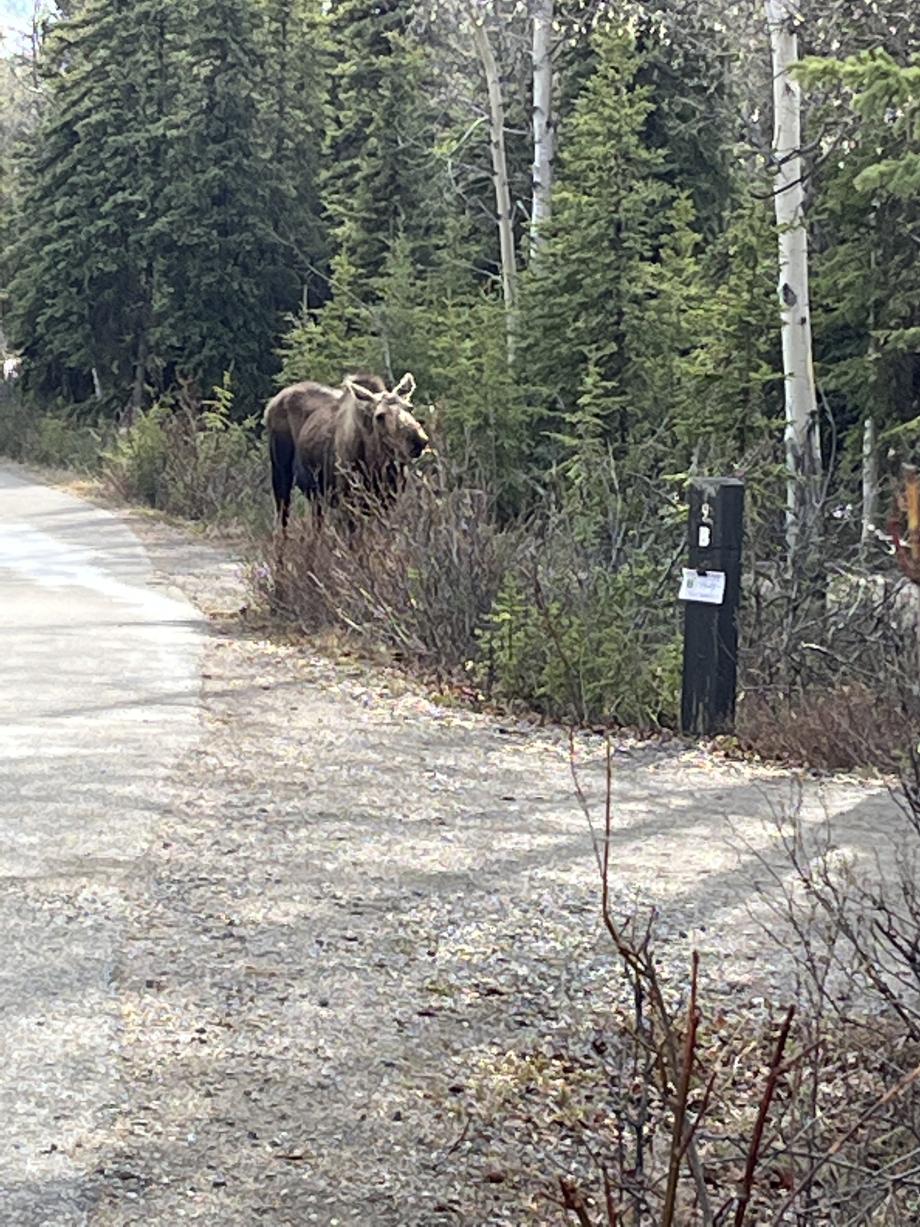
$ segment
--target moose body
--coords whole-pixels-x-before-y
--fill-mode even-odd
[[[411,411],[410,400],[416,383],[408,373],[391,392],[377,375],[348,376],[339,389],[309,381],[286,387],[269,401],[263,418],[268,432],[274,498],[278,521],[285,528],[289,516],[291,495],[295,485],[316,504],[336,502],[348,491],[362,495],[369,501],[385,502],[396,494],[410,461],[420,455],[428,446],[428,436]]]

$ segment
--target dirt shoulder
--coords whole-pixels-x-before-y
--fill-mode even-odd
[[[247,599],[239,563],[174,527],[130,514],[163,583],[183,590],[212,619],[203,680],[204,722],[199,743],[174,775],[169,812],[127,897],[132,939],[116,971],[123,1010],[123,1105],[113,1133],[96,1140],[101,1195],[91,1223],[323,1224],[552,1223],[554,1211],[537,1196],[541,1156],[509,1155],[501,1130],[482,1127],[477,1105],[500,1092],[509,1061],[593,1046],[620,991],[616,961],[598,932],[596,871],[590,832],[574,797],[565,735],[441,706],[397,674],[278,642],[236,615]],[[762,931],[770,913],[749,908],[751,880],[770,883],[777,814],[797,793],[785,775],[717,762],[699,750],[623,743],[616,748],[614,885],[619,905],[656,904],[665,967],[679,984],[693,945],[702,950],[707,993],[766,1010],[790,988],[790,966]],[[838,780],[806,788],[807,820],[817,825],[829,818],[837,841],[866,856],[898,816],[884,790]],[[602,798],[602,746],[587,737],[577,744],[586,787],[594,803]]]

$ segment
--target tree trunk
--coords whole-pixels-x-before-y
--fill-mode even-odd
[[[149,353],[149,337],[152,309],[149,298],[137,323],[136,340],[131,393],[123,418],[123,426],[128,429],[133,426],[137,418],[144,409],[147,369]],[[151,270],[148,268],[144,286],[145,292],[149,293]]]
[[[873,418],[867,417],[864,424],[862,466],[862,524],[861,539],[864,550],[869,541],[874,535],[877,521],[878,499],[878,463],[876,430]]]
[[[550,46],[553,17],[553,0],[534,0],[532,56],[533,72],[533,139],[534,155],[532,173],[532,207],[530,241],[530,253],[533,260],[541,240],[540,228],[550,216],[554,146],[554,134],[552,124],[552,66]]]
[[[134,375],[130,400],[127,426],[131,426],[144,407],[144,398],[146,379],[146,372],[148,352],[147,329],[143,326],[137,340],[137,345],[134,368]]]
[[[779,232],[779,291],[782,326],[782,345],[785,382],[787,485],[787,542],[791,557],[817,520],[821,470],[820,442],[812,354],[808,276],[807,233],[804,218],[803,162],[801,155],[801,90],[790,70],[798,61],[795,15],[788,0],[764,0],[772,52],[774,117],[773,158],[776,174],[774,190],[775,215]]]
[[[474,43],[483,68],[488,92],[490,120],[490,142],[498,221],[503,296],[505,305],[508,360],[510,366],[514,353],[514,310],[516,294],[516,264],[509,179],[505,143],[505,118],[498,71],[487,31],[475,11],[470,9]]]

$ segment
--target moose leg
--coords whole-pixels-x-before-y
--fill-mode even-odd
[[[276,521],[285,532],[289,517],[291,496],[294,480],[294,470],[295,448],[291,436],[272,434],[270,441],[270,454],[272,474],[272,484],[276,510]]]
[[[324,504],[327,496],[326,491],[326,482],[322,468],[304,465],[300,457],[295,457],[293,478],[296,485],[303,493],[311,509],[314,529],[318,533],[322,527]]]

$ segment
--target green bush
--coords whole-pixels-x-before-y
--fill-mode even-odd
[[[38,464],[90,473],[98,472],[101,462],[103,443],[103,432],[92,426],[75,422],[66,416],[44,415],[36,419],[33,444],[31,444],[30,457]]]
[[[0,396],[0,454],[14,460],[22,460],[27,436],[31,434],[32,424],[26,411],[19,398],[7,393]]]
[[[677,614],[654,593],[659,578],[649,566],[633,563],[612,572],[599,567],[580,575],[542,563],[526,575],[508,575],[481,638],[480,679],[497,698],[522,702],[551,717],[579,723],[647,727],[676,724],[680,682],[681,648]]]
[[[105,474],[120,495],[186,519],[218,523],[231,521],[266,522],[271,513],[271,501],[267,485],[268,463],[255,435],[255,419],[237,423],[232,417],[233,395],[228,375],[214,391],[214,398],[199,406],[167,398],[136,418],[131,427],[120,434],[105,456]]]
[[[104,470],[106,478],[122,497],[154,507],[164,507],[164,477],[170,458],[170,449],[175,432],[170,427],[171,407],[166,403],[159,403],[145,413],[138,414],[130,427],[119,434],[104,457]]]
[[[103,429],[80,421],[70,412],[58,412],[37,413],[24,403],[20,397],[10,394],[0,397],[0,454],[19,461],[89,473],[99,471],[104,443]]]

